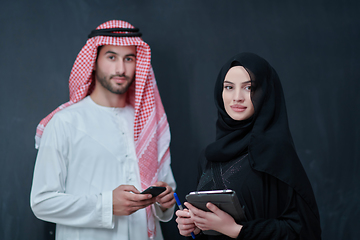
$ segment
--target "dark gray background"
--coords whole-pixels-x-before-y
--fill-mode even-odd
[[[319,207],[324,239],[359,239],[360,197],[359,185],[360,179],[360,143],[359,82],[360,70],[359,1],[332,1],[206,0],[156,1],[64,0],[60,1],[38,0],[2,0],[0,4],[0,67],[1,80],[0,91],[0,240],[26,239],[33,240],[52,239],[53,225],[41,221],[35,218],[29,206],[29,196],[36,153],[34,146],[35,129],[39,121],[58,106],[68,100],[68,78],[75,58],[86,41],[88,33],[103,22],[113,19],[125,20],[140,28],[144,39],[152,47],[152,62],[159,88],[171,128],[172,136],[171,150],[173,171],[178,184],[177,193],[183,201],[186,193],[195,189],[196,159],[201,149],[214,139],[216,114],[213,102],[213,86],[219,70],[223,63],[238,52],[247,51],[255,52],[269,61],[277,71],[283,84],[291,129],[298,153],[312,183]],[[174,219],[170,223],[162,224],[166,239],[180,239]]]

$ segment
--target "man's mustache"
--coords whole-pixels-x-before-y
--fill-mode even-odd
[[[111,79],[115,77],[119,77],[126,78],[127,81],[129,78],[129,76],[124,75],[126,74],[122,74],[120,75],[111,75],[110,78]]]

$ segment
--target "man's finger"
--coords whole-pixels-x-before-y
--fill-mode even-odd
[[[130,193],[126,195],[129,200],[134,202],[147,201],[145,200],[153,201],[149,199],[153,198],[151,194],[143,194],[139,193],[135,194],[134,193]]]
[[[137,194],[140,193],[139,191],[135,186],[131,185],[121,185],[121,190],[129,192],[132,192]]]
[[[160,194],[160,195],[156,197],[156,200],[159,202],[165,203],[166,202],[170,202],[171,200],[175,200],[174,195],[173,196],[172,191],[170,192],[169,190],[169,192],[163,195],[164,194]]]

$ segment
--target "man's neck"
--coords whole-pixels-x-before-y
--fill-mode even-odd
[[[127,93],[121,94],[116,94],[109,92],[104,93],[106,92],[99,91],[95,88],[93,92],[90,95],[91,98],[96,104],[107,107],[122,108],[126,106],[126,99]]]

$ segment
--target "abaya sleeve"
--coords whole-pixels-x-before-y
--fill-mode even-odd
[[[269,219],[261,218],[256,218],[250,221],[241,223],[243,226],[237,239],[244,239],[248,240],[255,239],[274,239],[272,240],[288,239],[286,240],[298,239],[299,233],[301,230],[301,224],[300,217],[297,211],[297,197],[296,193],[292,189],[288,187],[287,198],[283,212],[276,218]]]

